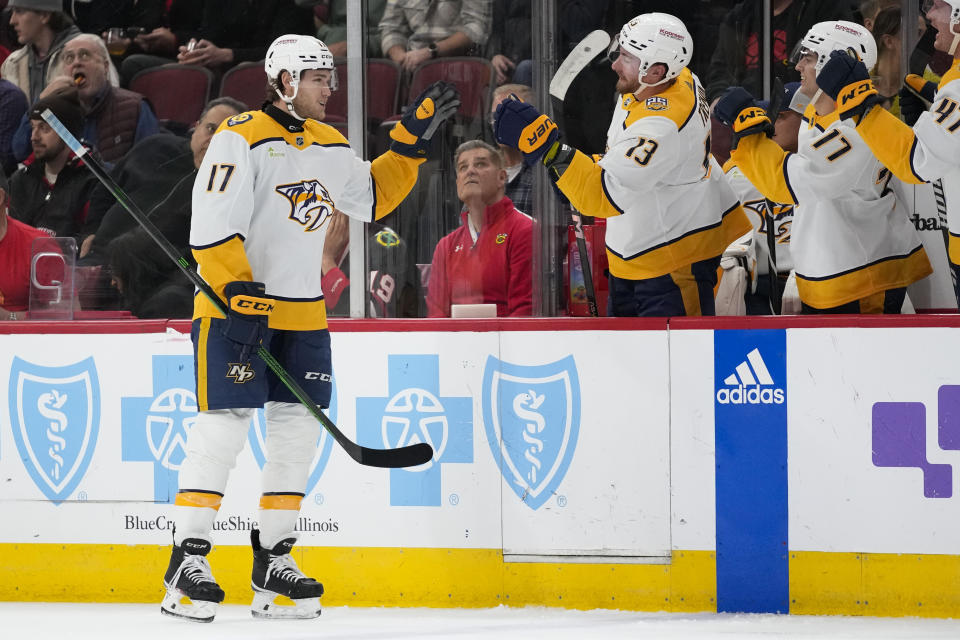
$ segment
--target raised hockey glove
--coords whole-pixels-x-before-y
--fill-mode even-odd
[[[724,124],[731,127],[733,131],[731,149],[736,149],[740,140],[745,137],[756,134],[773,135],[774,127],[765,110],[760,107],[752,95],[741,87],[729,87],[714,107],[713,115]]]
[[[454,85],[446,82],[436,82],[423,91],[404,111],[400,120],[390,131],[391,142],[390,149],[396,153],[413,158],[426,158],[430,148],[432,138],[441,124],[455,114],[460,106],[459,93]]]
[[[525,164],[529,166],[541,160],[559,138],[559,132],[555,123],[547,116],[528,103],[521,101],[514,94],[497,106],[494,122],[494,132],[497,142],[517,149],[522,152]]]
[[[900,111],[905,123],[912,127],[923,113],[928,110],[934,101],[937,88],[937,84],[926,80],[917,74],[908,74],[904,79],[904,85],[899,92],[900,100]]]
[[[247,362],[251,351],[258,348],[267,332],[269,317],[274,308],[274,300],[266,296],[264,283],[245,281],[234,281],[227,284],[224,289],[228,310],[221,334],[235,343],[235,347],[239,352],[239,359],[241,363]]]
[[[879,96],[869,77],[869,73],[862,61],[847,52],[837,50],[830,53],[830,58],[817,76],[816,82],[822,91],[837,103],[838,115],[841,121],[853,117],[860,118],[876,104],[880,102]]]

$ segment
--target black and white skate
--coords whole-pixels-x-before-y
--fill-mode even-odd
[[[206,556],[211,549],[211,542],[202,539],[188,538],[183,541],[181,545],[174,545],[168,569],[164,577],[166,593],[161,605],[161,613],[198,622],[210,622],[214,619],[218,605],[224,600],[225,594],[213,577]]]
[[[299,569],[290,553],[296,541],[293,537],[282,540],[271,549],[261,548],[258,529],[252,529],[251,536],[254,558],[252,577],[252,587],[255,593],[251,610],[253,617],[264,618],[293,618],[304,619],[318,617],[321,613],[320,598],[324,591],[321,583],[304,575]],[[276,596],[282,596],[292,601],[293,605],[275,603]]]

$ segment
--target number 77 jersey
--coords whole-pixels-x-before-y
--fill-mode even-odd
[[[738,148],[731,151],[731,158],[764,196],[775,202],[795,204],[791,238],[791,251],[795,267],[799,296],[805,304],[818,309],[829,309],[891,289],[904,287],[930,274],[932,270],[919,236],[909,218],[906,209],[888,186],[892,176],[852,127],[839,121],[836,111],[820,117],[811,103],[804,114],[800,127],[797,153],[787,153],[765,135],[752,135],[741,139]]]

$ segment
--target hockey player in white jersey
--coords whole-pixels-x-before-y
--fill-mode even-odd
[[[797,285],[803,313],[900,313],[907,286],[932,272],[920,239],[901,203],[887,186],[890,173],[864,143],[851,124],[838,117],[835,101],[820,91],[816,78],[834,50],[859,57],[869,67],[875,63],[877,49],[872,35],[862,26],[842,20],[815,24],[798,45],[794,58],[801,77],[801,91],[812,97],[801,124],[796,155],[784,151],[767,136],[771,130],[770,118],[740,86],[729,89],[714,108],[714,115],[734,129],[731,157],[764,196],[775,202],[796,203],[791,238],[791,251],[795,267]]]
[[[705,91],[697,77],[686,67],[692,56],[693,42],[683,22],[662,12],[639,15],[621,28],[612,68],[618,75],[617,91],[622,94],[608,131],[606,153],[597,160],[562,143],[556,125],[532,106],[518,100],[506,100],[496,109],[495,132],[498,142],[521,150],[526,163],[543,162],[556,185],[578,211],[591,216],[607,218],[606,240],[610,277],[609,316],[648,316],[713,315],[717,268],[724,248],[751,228],[738,200],[710,152],[710,123]]]
[[[827,63],[817,80],[823,82],[825,92],[838,100],[841,119],[847,119],[878,158],[899,178],[906,183],[916,184],[941,180],[949,230],[948,251],[949,264],[954,276],[955,295],[960,300],[960,183],[960,99],[960,0],[929,0],[925,4],[926,17],[937,31],[934,47],[954,57],[951,67],[942,77],[933,96],[931,109],[921,115],[912,129],[885,110],[878,107],[879,99],[868,74],[869,66],[847,56],[838,56]],[[915,82],[923,79],[907,77]]]
[[[167,591],[161,607],[163,613],[210,622],[224,596],[205,557],[211,548],[211,530],[233,465],[244,444],[254,410],[265,407],[266,435],[258,527],[252,531],[254,616],[316,618],[324,586],[301,572],[289,553],[298,538],[294,530],[322,426],[254,353],[261,342],[321,408],[329,405],[331,389],[330,345],[321,280],[322,247],[334,208],[363,221],[377,220],[393,210],[412,188],[435,131],[460,106],[455,88],[442,82],[430,87],[413,102],[391,133],[391,149],[370,163],[357,158],[342,135],[320,121],[337,80],[332,56],[322,41],[304,35],[285,35],[272,42],[265,59],[265,72],[277,98],[262,110],[243,113],[226,120],[212,138],[194,186],[190,243],[201,275],[229,306],[226,318],[202,294],[196,298],[192,330],[199,415],[187,438],[176,497],[174,547],[164,581]],[[274,603],[277,595],[292,599],[293,606]]]

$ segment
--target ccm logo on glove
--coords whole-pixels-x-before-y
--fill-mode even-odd
[[[231,309],[246,314],[260,314],[267,315],[274,310],[274,304],[263,299],[240,295],[235,295],[230,298]]]

